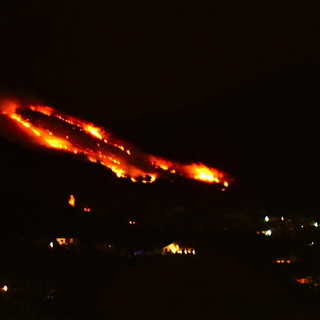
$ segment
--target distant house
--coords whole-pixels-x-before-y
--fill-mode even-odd
[[[180,246],[178,243],[174,242],[162,248],[161,253],[162,255],[171,254],[190,254],[195,255],[196,252],[194,247],[188,247]]]
[[[65,247],[72,245],[70,246],[75,246],[75,247],[79,245],[79,239],[75,238],[68,238],[60,237],[62,238],[57,238],[55,239],[57,243],[61,246],[67,246]]]
[[[55,235],[36,234],[32,236],[32,241],[35,245],[40,246],[44,246],[42,245],[48,246],[53,249],[53,248],[64,247],[78,247],[80,243],[80,242],[79,238],[76,238],[71,235],[65,235],[58,234],[58,238],[56,233],[56,235]]]

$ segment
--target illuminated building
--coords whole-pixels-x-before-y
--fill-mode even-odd
[[[60,239],[60,237],[55,239],[57,243],[61,246],[66,246],[66,247],[71,245],[72,246],[78,246],[79,242],[79,240],[74,238],[67,238],[61,237]]]
[[[162,248],[161,253],[162,254],[164,255],[169,254],[183,254],[187,255],[188,254],[195,255],[196,251],[195,252],[195,248],[191,247],[180,247],[178,243],[174,242]]]

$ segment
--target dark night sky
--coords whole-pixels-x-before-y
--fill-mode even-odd
[[[318,210],[317,193],[319,189],[319,133],[317,117],[319,102],[320,71],[319,22],[320,6],[298,1],[207,1],[131,1],[118,1],[2,1],[0,5],[1,36],[0,65],[0,88],[3,92],[36,98],[59,109],[104,126],[149,152],[183,161],[200,161],[223,169],[236,177],[240,188],[246,189],[263,207],[280,208],[299,206],[303,210]]]

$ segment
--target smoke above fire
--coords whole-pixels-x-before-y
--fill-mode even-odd
[[[163,178],[175,176],[179,176],[204,182],[220,184],[225,188],[229,187],[230,179],[224,172],[217,169],[208,167],[200,163],[183,164],[174,162],[152,155],[143,152],[132,145],[119,139],[102,127],[97,126],[90,122],[82,120],[59,111],[49,106],[37,105],[26,105],[12,100],[2,101],[0,108],[0,112],[2,116],[13,124],[15,129],[23,132],[23,141],[31,143],[44,147],[74,154],[91,162],[99,163],[114,172],[118,178],[128,178],[135,182],[150,183],[154,182],[157,178]]]

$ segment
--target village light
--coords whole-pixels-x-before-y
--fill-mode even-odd
[[[1,291],[6,292],[8,291],[8,289],[7,285],[4,285],[1,289]]]
[[[185,254],[187,255],[189,253],[195,254],[195,249],[190,247],[180,247],[178,243],[174,242],[162,248],[162,254],[169,254],[167,253],[176,254]]]
[[[267,230],[260,232],[267,236],[271,236],[272,235],[272,231],[270,230],[271,229]]]
[[[318,222],[316,222],[312,225],[317,228],[318,228],[319,224],[318,226]]]
[[[61,246],[66,246],[71,244],[75,244],[75,239],[73,238],[56,238],[56,242]]]
[[[51,247],[49,248],[53,248],[54,245],[53,242],[50,242],[49,246]]]
[[[264,221],[267,222],[270,220],[268,216],[265,216]]]

